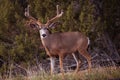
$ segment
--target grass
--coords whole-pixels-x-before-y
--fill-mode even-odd
[[[90,71],[92,72],[89,72],[86,70],[81,71],[76,74],[73,74],[73,72],[69,73],[65,73],[65,80],[107,80],[118,79],[116,80],[120,79],[120,68],[112,67],[108,67],[106,68],[95,68]],[[41,73],[31,75],[31,76],[26,77],[22,76],[19,76],[15,77],[8,79],[10,78],[6,79],[2,79],[5,80],[62,80],[61,74],[55,74],[52,76],[48,75],[50,74],[39,72]]]

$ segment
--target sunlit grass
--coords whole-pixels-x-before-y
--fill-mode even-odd
[[[116,68],[110,67],[108,68],[95,68],[93,69],[89,72],[86,70],[81,71],[76,74],[73,74],[73,72],[69,73],[65,73],[65,80],[103,80],[116,79],[120,79],[120,68]],[[7,80],[62,80],[62,78],[61,73],[57,74],[55,74],[52,76],[51,76],[47,73],[41,73],[37,74],[36,75],[34,74],[30,76],[27,77],[19,76],[9,79],[4,79]]]

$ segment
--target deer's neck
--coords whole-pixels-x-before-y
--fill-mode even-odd
[[[48,30],[40,29],[42,30],[39,30],[41,41],[44,47],[48,47],[46,46],[50,44],[48,44],[49,42],[49,38],[50,34]]]

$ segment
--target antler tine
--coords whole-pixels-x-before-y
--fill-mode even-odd
[[[35,23],[39,24],[37,25],[42,25],[40,24],[42,23],[35,18],[30,15],[29,11],[30,5],[28,5],[26,9],[25,7],[25,11],[24,15],[31,20],[30,21],[30,22]]]
[[[63,11],[61,10],[60,14],[58,8],[59,10],[58,6],[59,8],[59,5],[56,6],[57,10],[57,15],[51,19],[47,21],[46,26],[47,24],[47,26],[55,20],[59,18],[63,15]]]
[[[26,9],[25,7],[25,12],[24,14],[27,18],[29,15],[29,6],[30,8],[29,4]]]
[[[25,11],[24,15],[28,18],[34,20],[38,20],[36,19],[30,15],[29,10],[30,5],[28,5],[26,9],[25,7]]]

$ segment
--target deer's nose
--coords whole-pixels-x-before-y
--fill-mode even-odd
[[[46,34],[42,34],[43,37],[46,37]]]

